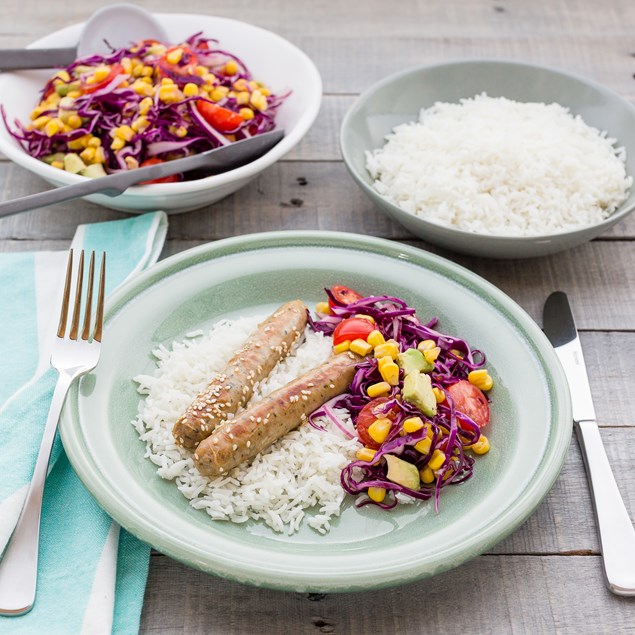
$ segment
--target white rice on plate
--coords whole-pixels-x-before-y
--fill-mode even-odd
[[[340,484],[340,472],[354,457],[359,444],[356,438],[349,439],[339,430],[325,421],[326,431],[320,431],[305,423],[281,439],[267,452],[257,456],[250,466],[242,465],[233,469],[229,475],[212,479],[200,475],[194,466],[191,452],[176,445],[171,432],[174,423],[195,397],[222,368],[262,319],[252,317],[220,322],[206,336],[195,330],[182,342],[173,342],[171,349],[161,345],[154,353],[158,366],[153,374],[134,377],[142,398],[136,419],[132,422],[146,447],[145,457],[158,466],[157,475],[172,480],[194,508],[203,509],[214,519],[242,523],[251,519],[262,520],[275,531],[291,534],[297,531],[305,518],[308,525],[321,533],[328,532],[332,518],[339,515],[346,494]],[[305,342],[275,368],[267,379],[257,386],[252,403],[324,362],[332,352],[332,339],[307,329]],[[354,431],[347,411],[339,411],[341,416]]]
[[[405,211],[443,225],[480,234],[515,236],[533,236],[556,233],[598,223],[607,218],[627,199],[633,178],[626,175],[624,149],[615,147],[616,141],[586,123],[559,104],[522,103],[503,98],[492,98],[484,94],[456,103],[438,103],[420,112],[419,121],[397,126],[387,137],[384,147],[366,153],[366,166],[373,180],[376,191]]]

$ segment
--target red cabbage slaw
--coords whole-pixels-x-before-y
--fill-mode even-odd
[[[218,47],[218,41],[196,33],[181,45],[186,51],[183,61],[172,68],[162,62],[162,54],[152,52],[161,43],[145,41],[130,47],[115,50],[109,55],[94,55],[79,59],[64,69],[69,77],[68,82],[56,75],[49,80],[42,90],[43,99],[39,107],[38,117],[59,118],[61,113],[69,110],[81,118],[81,126],[52,133],[15,121],[15,130],[8,124],[4,107],[1,112],[7,130],[31,156],[39,159],[73,151],[73,143],[84,138],[97,137],[103,150],[103,166],[108,174],[133,168],[150,159],[163,161],[195,154],[275,129],[275,114],[289,93],[278,95],[267,93],[266,108],[251,107],[254,117],[243,121],[230,131],[219,131],[207,122],[195,106],[198,100],[238,113],[243,106],[232,89],[240,79],[247,83],[245,90],[254,90],[248,86],[254,79],[245,64],[235,55]],[[198,66],[207,67],[214,87],[220,87],[226,94],[220,99],[209,99],[206,93],[165,103],[159,99],[159,90],[152,98],[152,104],[144,114],[149,125],[135,133],[122,148],[111,148],[115,130],[123,126],[131,126],[140,113],[140,104],[147,95],[137,93],[130,84],[139,79],[121,69],[122,60],[136,59],[153,69],[153,82],[160,82],[162,77],[169,77],[180,89],[189,83],[202,87],[206,80],[194,71],[195,65],[185,64],[190,53]],[[118,73],[97,89],[71,97],[65,96],[48,104],[46,100],[61,83],[74,88],[89,72],[102,65],[118,69]],[[229,60],[235,62],[236,72],[230,76],[222,72]]]
[[[400,493],[416,499],[427,500],[434,497],[437,513],[440,491],[447,486],[463,483],[471,477],[473,472],[474,458],[465,452],[466,448],[479,440],[481,433],[478,424],[457,408],[447,389],[458,381],[466,379],[470,371],[480,368],[485,364],[485,356],[481,351],[472,349],[465,340],[435,331],[439,319],[435,318],[424,324],[417,318],[415,309],[399,298],[385,295],[367,297],[350,304],[343,304],[326,288],[331,307],[329,315],[321,315],[315,320],[309,314],[309,324],[316,331],[331,335],[341,320],[362,314],[374,318],[376,328],[387,339],[395,339],[401,351],[416,347],[421,340],[433,340],[441,350],[430,375],[432,386],[444,391],[445,400],[437,406],[437,413],[432,419],[398,396],[403,378],[401,370],[399,385],[392,387],[386,402],[377,407],[376,413],[392,413],[393,421],[388,437],[370,460],[355,460],[343,469],[340,482],[345,491],[353,495],[367,492],[369,487],[383,488],[393,495],[378,503],[367,497],[358,497],[357,506],[373,504],[385,509],[392,509],[399,502],[395,494]],[[309,422],[315,427],[321,428],[315,419],[325,416],[346,434],[351,437],[332,408],[345,408],[350,414],[354,423],[363,407],[373,400],[367,393],[368,386],[382,381],[376,358],[368,357],[359,363],[348,393],[338,396],[310,415]],[[419,471],[425,468],[436,449],[443,451],[446,457],[442,466],[434,472],[434,481],[429,484],[421,483],[418,491],[388,480],[386,462],[382,457],[391,454],[416,466]],[[412,416],[421,418],[427,426],[408,435],[403,432],[403,421]],[[431,447],[425,455],[413,447],[428,436],[427,427],[432,427]]]

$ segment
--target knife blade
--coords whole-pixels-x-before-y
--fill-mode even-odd
[[[548,297],[543,310],[543,330],[553,346],[566,374],[571,394],[576,433],[589,478],[589,483],[596,515],[606,581],[609,588],[613,593],[623,596],[635,596],[635,530],[621,496],[603,445],[596,420],[589,382],[580,341],[567,296],[558,290]]]

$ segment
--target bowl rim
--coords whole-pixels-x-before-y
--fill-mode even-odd
[[[217,21],[220,25],[227,24],[238,25],[252,32],[260,32],[296,55],[303,62],[305,75],[304,85],[308,87],[308,105],[300,115],[294,127],[290,131],[285,130],[285,136],[279,143],[259,158],[245,165],[223,173],[189,181],[129,187],[125,193],[127,197],[142,198],[154,196],[182,195],[224,186],[240,180],[252,178],[277,161],[294,147],[306,134],[312,126],[320,110],[323,91],[323,82],[317,67],[308,55],[293,43],[274,32],[247,22],[220,16],[191,13],[152,13],[160,21],[168,21],[173,18],[198,18]],[[40,177],[56,183],[56,187],[84,182],[85,177],[56,169],[31,156],[13,139],[3,123],[0,123],[0,151],[12,161]],[[26,46],[30,49],[48,47],[47,40],[52,37],[62,37],[72,35],[83,27],[86,22],[76,22],[46,34]],[[15,76],[16,71],[0,74],[0,87],[7,77]]]
[[[468,231],[418,216],[401,208],[378,192],[363,179],[353,164],[352,157],[346,142],[345,137],[352,121],[366,102],[375,94],[397,80],[426,71],[448,67],[489,64],[503,66],[521,67],[529,70],[536,69],[575,80],[601,93],[609,95],[620,102],[631,112],[635,121],[635,105],[618,93],[595,81],[587,78],[582,75],[547,65],[529,63],[506,59],[488,58],[476,58],[454,60],[435,64],[414,66],[392,74],[373,84],[361,93],[345,114],[340,127],[340,149],[345,165],[355,181],[371,199],[378,198],[397,215],[403,215],[424,227],[446,231],[465,239],[473,239],[476,235],[480,239],[502,244],[512,242],[529,244],[586,232],[602,233],[627,216],[635,210],[635,201],[617,210],[612,215],[598,223],[586,225],[572,229],[549,233],[526,236],[487,234]],[[635,181],[630,187],[635,189]]]

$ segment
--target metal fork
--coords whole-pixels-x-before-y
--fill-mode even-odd
[[[93,332],[91,336],[95,264],[95,252],[91,253],[87,279],[82,329],[80,333],[84,279],[84,250],[80,254],[76,280],[74,305],[70,314],[71,293],[73,272],[73,251],[71,248],[68,260],[62,306],[57,334],[52,347],[51,364],[59,373],[33,474],[19,519],[0,563],[0,615],[15,616],[28,612],[34,604],[36,591],[40,519],[43,493],[50,455],[55,437],[59,418],[68,390],[75,379],[95,368],[99,359],[103,324],[105,269],[105,253],[102,255]]]

